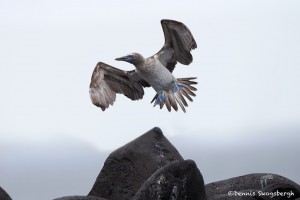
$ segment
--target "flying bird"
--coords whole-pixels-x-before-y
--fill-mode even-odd
[[[115,60],[128,62],[134,65],[136,69],[129,71],[121,70],[100,61],[96,66],[92,74],[89,92],[92,103],[102,109],[102,112],[115,102],[117,93],[124,95],[132,100],[138,100],[143,98],[144,92],[144,87],[151,87],[157,92],[151,103],[154,102],[154,106],[158,105],[161,109],[165,104],[169,112],[173,108],[176,112],[178,109],[178,104],[185,113],[188,105],[186,99],[192,102],[195,95],[196,88],[191,85],[198,84],[193,80],[197,77],[181,78],[175,78],[172,73],[177,63],[178,62],[184,65],[188,65],[194,60],[190,52],[191,50],[196,48],[197,44],[190,31],[183,23],[176,21],[162,19],[161,23],[165,38],[165,42],[162,48],[157,53],[150,57],[144,58],[140,53],[134,53],[121,57],[115,59]]]

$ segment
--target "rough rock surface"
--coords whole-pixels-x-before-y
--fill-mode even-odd
[[[88,196],[94,196],[106,198],[110,200],[131,200],[142,185],[156,170],[175,160],[183,161],[183,159],[176,149],[164,136],[162,132],[159,128],[153,128],[153,129],[144,134],[126,145],[118,149],[109,155],[105,162],[103,167],[92,188]]]
[[[190,160],[184,161],[175,161],[171,163],[156,171],[143,185],[137,193],[132,200],[154,200],[158,199],[178,200],[182,199],[199,200],[206,200],[205,190],[203,178],[194,161]]]
[[[87,196],[67,196],[69,197],[64,197],[53,199],[56,200],[107,200],[109,199],[99,197]]]
[[[264,200],[265,199],[274,199],[272,200],[283,199],[281,200],[289,199],[293,200],[294,199],[300,198],[300,186],[296,183],[284,177],[274,174],[259,173],[255,173],[228,179],[208,184],[205,187],[207,196],[209,200],[238,200],[243,199],[247,200],[258,199]],[[282,196],[278,194],[272,198],[268,193],[277,191],[280,192],[291,192],[294,194],[289,197],[287,193]],[[246,194],[243,197],[242,194]],[[231,192],[231,195],[228,194]]]
[[[0,188],[0,200],[12,200],[10,196],[6,193],[4,189],[3,190],[1,186]]]

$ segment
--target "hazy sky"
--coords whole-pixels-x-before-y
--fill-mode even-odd
[[[168,2],[154,1],[62,1],[5,1],[1,0],[0,5],[0,89],[1,93],[0,104],[0,185],[16,200],[49,199],[65,195],[84,194],[88,192],[99,172],[108,153],[137,137],[155,126],[160,127],[164,133],[175,145],[185,158],[195,159],[199,168],[204,176],[205,182],[209,182],[253,172],[270,172],[279,174],[300,182],[300,160],[299,156],[300,126],[300,36],[300,2],[296,0],[283,1],[277,0],[230,0],[172,1],[171,6]],[[130,70],[134,67],[124,62],[119,62],[114,59],[134,51],[141,53],[146,57],[154,54],[162,47],[164,40],[160,20],[164,18],[173,19],[184,22],[192,32],[198,44],[198,48],[192,52],[195,61],[189,66],[178,65],[174,73],[176,77],[198,76],[197,96],[189,106],[185,115],[182,111],[169,113],[166,109],[153,108],[150,102],[155,94],[153,89],[146,88],[144,99],[134,102],[122,96],[118,96],[114,106],[103,112],[90,102],[88,88],[92,72],[97,62],[101,61],[122,69]]]

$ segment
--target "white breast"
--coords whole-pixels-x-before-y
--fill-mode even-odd
[[[158,59],[152,59],[147,62],[145,67],[141,70],[137,69],[137,73],[146,81],[157,91],[155,92],[159,92],[163,90],[168,88],[171,83],[171,82],[175,80],[175,78],[169,70],[160,63]]]

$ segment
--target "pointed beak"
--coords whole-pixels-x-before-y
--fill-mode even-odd
[[[116,58],[115,60],[120,61],[127,61],[128,60],[127,56],[123,56],[123,57]]]

